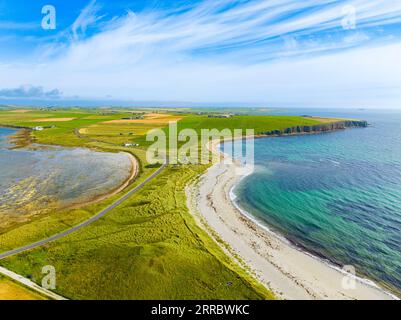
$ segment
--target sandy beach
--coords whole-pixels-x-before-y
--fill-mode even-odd
[[[214,165],[197,181],[187,187],[187,205],[199,224],[216,240],[229,255],[244,267],[280,299],[346,299],[371,300],[394,299],[395,297],[385,292],[369,281],[360,279],[335,268],[327,263],[300,250],[259,223],[246,213],[241,211],[233,202],[230,195],[233,188],[242,178],[235,169],[235,164],[229,165],[222,162]],[[214,153],[219,153],[216,141],[209,146]]]

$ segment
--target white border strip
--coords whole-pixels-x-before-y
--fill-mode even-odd
[[[30,280],[7,269],[2,267],[0,267],[0,273],[20,283],[25,286],[38,292],[54,300],[69,300],[49,290],[43,288],[38,285]]]

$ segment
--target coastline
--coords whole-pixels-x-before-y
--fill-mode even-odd
[[[135,156],[128,152],[122,152],[120,153],[124,153],[128,155],[131,163],[131,172],[129,176],[121,185],[117,187],[113,190],[104,194],[97,196],[92,199],[82,202],[74,204],[71,204],[66,207],[66,209],[78,209],[85,206],[89,205],[94,204],[107,199],[119,193],[129,186],[136,178],[139,172],[139,165],[138,161],[135,157]]]
[[[94,204],[100,202],[109,198],[119,193],[129,186],[136,178],[139,172],[139,162],[133,154],[129,152],[122,151],[119,153],[123,153],[128,155],[131,165],[131,169],[128,178],[124,180],[121,184],[117,186],[112,190],[94,197],[85,201],[78,202],[69,204],[69,205],[61,207],[61,209],[78,209],[88,205]],[[27,147],[33,144],[35,140],[29,135],[32,129],[25,127],[14,126],[8,125],[0,125],[0,127],[18,130],[16,133],[7,137],[11,145],[10,149],[18,149]]]
[[[280,299],[350,299],[367,300],[398,299],[393,295],[385,291],[369,280],[360,278],[346,273],[339,268],[327,262],[297,248],[284,238],[273,232],[264,224],[260,222],[250,214],[238,207],[233,198],[233,188],[245,177],[237,174],[235,165],[230,165],[220,162],[212,166],[197,182],[187,187],[187,205],[197,221],[233,259],[247,269],[264,285]],[[217,148],[221,141],[212,141],[208,146],[211,152],[220,155],[220,159],[226,156]]]

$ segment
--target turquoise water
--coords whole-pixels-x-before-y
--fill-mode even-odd
[[[293,137],[265,138],[255,140],[255,172],[244,179],[234,191],[239,206],[255,216],[273,229],[304,250],[329,260],[338,265],[353,265],[359,274],[376,281],[397,292],[401,292],[401,113],[362,111],[351,113],[342,111],[330,112],[315,110],[296,110],[300,114],[307,114],[340,117],[350,117],[368,120],[372,126],[368,128],[351,129],[330,133]],[[294,109],[287,112],[294,114]]]
[[[117,154],[96,152],[87,149],[77,148],[45,147],[27,148],[10,150],[9,136],[16,133],[15,129],[0,128],[0,225],[24,215],[29,215],[43,213],[70,205],[85,202],[113,190],[119,186],[131,175],[131,162],[128,155],[121,153]]]

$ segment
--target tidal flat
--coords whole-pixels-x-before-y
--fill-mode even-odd
[[[42,147],[38,145],[32,145],[17,149],[9,138],[21,135],[21,131],[9,128],[0,128],[0,231],[8,229],[16,224],[29,221],[36,216],[49,213],[61,209],[86,203],[112,192],[127,181],[132,174],[132,160],[129,154],[123,153],[114,153],[98,152],[83,148],[67,148],[52,146]]]

